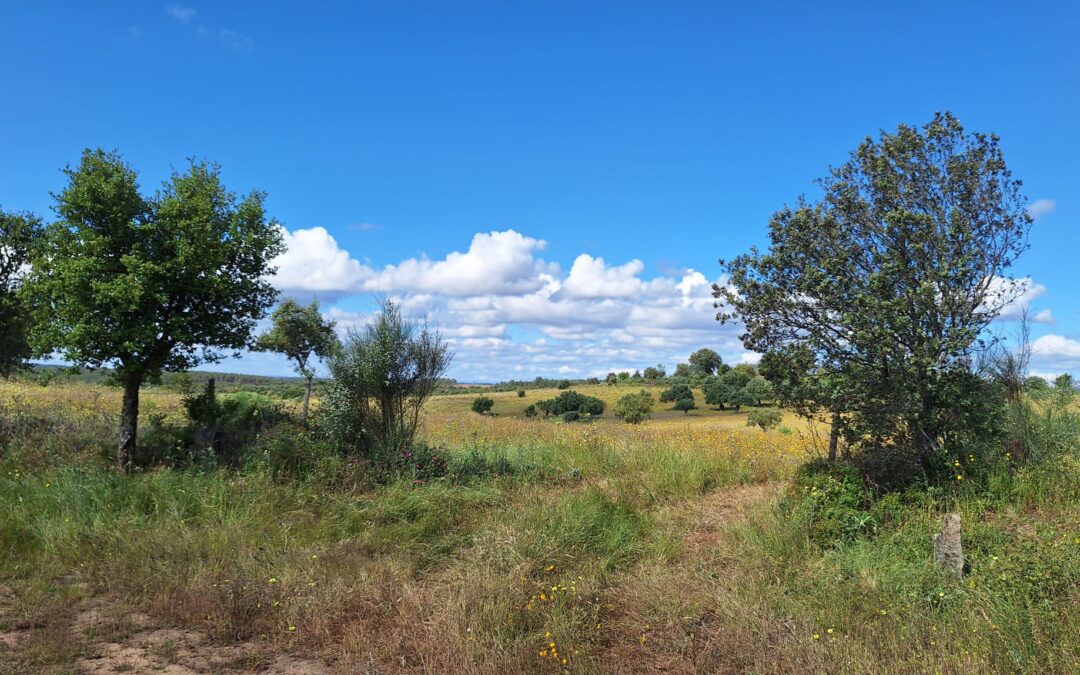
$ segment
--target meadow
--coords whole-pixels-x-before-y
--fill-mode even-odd
[[[154,468],[125,478],[111,468],[120,391],[100,385],[5,382],[0,387],[0,666],[3,672],[367,672],[654,672],[859,673],[1080,672],[1080,501],[1080,464],[1075,426],[1056,425],[1054,460],[1013,470],[1004,454],[993,467],[955,460],[969,480],[947,487],[892,495],[870,505],[844,501],[848,485],[840,478],[806,476],[798,467],[819,453],[813,428],[787,412],[781,428],[766,433],[746,426],[746,411],[659,411],[644,425],[626,425],[608,415],[585,425],[522,417],[524,406],[557,391],[494,392],[493,416],[470,413],[471,395],[438,396],[428,405],[421,434],[450,468],[439,478],[407,477],[376,484],[348,458],[310,451],[310,470],[296,476],[277,470],[282,447],[301,454],[316,444],[300,426],[288,423],[261,436],[243,470]],[[963,513],[970,571],[962,580],[945,576],[933,565],[931,537],[949,508]],[[142,418],[180,416],[180,396],[151,387],[143,393]],[[577,387],[608,402],[639,387]]]

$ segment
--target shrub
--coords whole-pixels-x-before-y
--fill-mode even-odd
[[[485,396],[479,396],[473,400],[471,408],[474,413],[481,414],[485,414],[491,411],[494,404],[494,400]]]
[[[695,409],[696,407],[693,397],[692,396],[688,398],[683,398],[676,401],[673,407],[674,410],[679,410],[684,412],[684,415],[688,415],[689,411]]]
[[[564,379],[559,381],[555,387],[560,390],[564,390],[568,389],[572,385],[569,381]]]
[[[683,399],[693,399],[693,393],[688,383],[684,380],[673,380],[669,388],[662,392],[659,397],[660,402],[676,402]]]
[[[537,410],[537,406],[534,404],[529,404],[524,410],[524,416],[531,419],[536,417],[538,413]]]
[[[526,396],[526,390],[524,389],[519,389],[518,388],[517,393],[518,398],[525,398]]]
[[[782,419],[781,413],[775,409],[760,409],[758,410],[753,410],[748,414],[747,423],[748,426],[759,426],[763,431],[767,431],[778,426]]]
[[[333,378],[322,406],[321,427],[338,448],[347,454],[354,453],[377,462],[391,462],[402,453],[412,448],[422,409],[449,365],[452,356],[440,335],[415,322],[405,320],[397,306],[387,301],[377,317],[361,330],[351,330],[344,344],[328,362]]]
[[[569,423],[579,421],[581,417],[581,415],[578,411],[574,410],[570,410],[562,414],[562,420]]]
[[[654,399],[650,393],[644,389],[637,393],[630,393],[621,397],[617,403],[614,410],[615,416],[622,418],[626,423],[637,424],[649,419],[653,408]]]
[[[536,407],[546,415],[561,415],[573,411],[580,415],[599,416],[604,412],[604,403],[599,399],[572,391],[565,391],[553,399],[548,399],[537,402]]]
[[[832,545],[850,540],[876,527],[876,521],[870,511],[871,497],[856,469],[846,465],[820,460],[814,460],[803,465],[797,470],[787,496],[781,503],[806,530],[812,540],[821,545]]]

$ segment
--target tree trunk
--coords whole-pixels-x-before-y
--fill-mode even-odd
[[[309,407],[309,403],[312,391],[313,377],[307,377],[305,395],[303,403],[302,416],[301,420],[303,425],[306,426],[307,422]]]
[[[117,465],[121,472],[128,473],[133,469],[136,454],[139,399],[139,391],[142,379],[142,373],[128,374],[123,379],[123,398],[120,425],[120,432],[117,459]]]
[[[828,461],[833,462],[836,460],[837,450],[840,431],[840,414],[834,411],[832,418],[828,454]]]

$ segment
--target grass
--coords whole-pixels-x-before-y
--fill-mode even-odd
[[[118,397],[113,390],[89,386],[45,388],[0,384],[3,450],[0,471],[0,633],[13,635],[20,649],[0,652],[0,671],[70,673],[76,660],[99,649],[101,640],[131,641],[132,616],[206,635],[212,645],[254,644],[265,654],[296,653],[319,659],[338,671],[521,672],[879,672],[885,663],[891,672],[1080,672],[1080,620],[1072,610],[1080,598],[1080,460],[1066,452],[1036,469],[1002,473],[1000,480],[935,494],[903,495],[877,505],[872,530],[844,542],[820,542],[782,503],[794,468],[808,456],[809,434],[797,419],[784,419],[792,434],[747,429],[744,415],[714,410],[666,416],[636,427],[609,420],[577,425],[519,418],[520,407],[556,392],[494,393],[496,417],[467,412],[472,396],[446,396],[432,401],[423,434],[458,462],[476,454],[514,469],[507,475],[438,480],[419,485],[404,480],[377,487],[339,479],[342,467],[328,463],[301,480],[282,480],[257,467],[240,472],[155,470],[131,477],[117,476],[101,458],[113,431]],[[932,565],[931,536],[947,507],[961,510],[971,572],[962,581],[941,576]],[[110,607],[110,624],[93,634],[78,633],[78,616],[95,601]],[[174,414],[180,404],[176,395],[152,393],[147,398],[161,414]],[[583,392],[612,399],[632,389],[600,386]]]

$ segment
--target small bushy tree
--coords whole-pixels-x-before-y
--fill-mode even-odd
[[[519,389],[518,388],[517,393],[518,398],[525,398],[526,396],[526,390],[524,389]]]
[[[773,400],[775,396],[775,392],[770,382],[762,376],[756,376],[749,381],[742,389],[742,393],[745,399],[751,401],[756,405],[760,407],[765,400]]]
[[[272,327],[256,340],[255,349],[283,354],[290,359],[297,371],[306,381],[301,419],[306,425],[315,370],[311,363],[312,357],[326,359],[340,345],[335,333],[335,321],[323,319],[317,301],[303,307],[292,298],[286,298],[271,315]]]
[[[545,417],[553,415],[558,416],[571,412],[581,415],[598,416],[602,415],[605,406],[601,399],[585,395],[569,390],[561,393],[555,398],[538,401],[535,405],[537,409],[544,413]]]
[[[690,355],[688,362],[689,369],[698,374],[706,376],[718,374],[723,362],[721,356],[713,350],[708,348],[701,348]]]
[[[674,402],[688,398],[692,399],[693,395],[691,387],[685,380],[673,378],[668,389],[664,390],[660,395],[660,402]]]
[[[323,411],[327,432],[344,452],[355,453],[373,460],[387,462],[409,450],[413,443],[423,407],[449,366],[452,356],[440,334],[419,323],[405,319],[397,305],[389,301],[382,304],[380,312],[362,329],[350,330],[342,347],[328,360],[332,379]]]
[[[684,412],[684,415],[688,415],[690,410],[697,408],[692,393],[691,396],[686,398],[682,398],[676,401],[673,407],[674,410],[679,410]]]
[[[472,401],[471,408],[473,412],[483,415],[491,411],[495,401],[489,397],[483,396],[478,396]]]
[[[747,426],[756,426],[760,428],[765,432],[779,425],[782,419],[781,413],[775,409],[759,409],[750,411],[747,417]]]
[[[652,394],[644,389],[638,392],[626,394],[619,399],[614,409],[614,415],[631,424],[638,424],[648,419],[653,409],[654,400]]]

